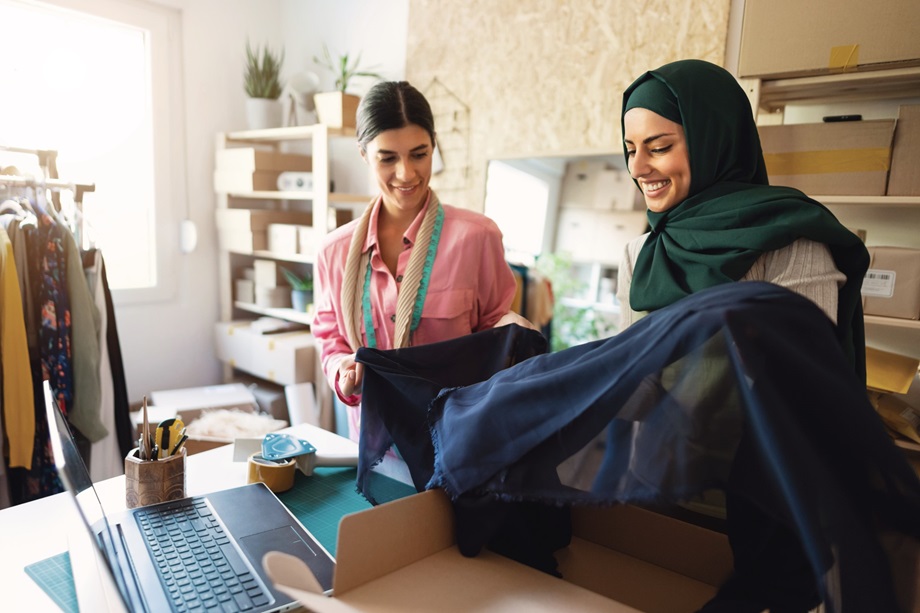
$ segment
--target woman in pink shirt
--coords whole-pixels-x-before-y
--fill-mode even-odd
[[[504,256],[501,232],[493,221],[478,213],[442,204],[429,186],[435,142],[433,114],[425,97],[407,82],[383,82],[374,86],[362,99],[357,112],[357,138],[360,155],[373,170],[380,191],[360,217],[328,234],[316,261],[316,274],[320,289],[312,331],[321,348],[321,359],[328,382],[341,402],[348,406],[348,437],[358,441],[360,390],[364,366],[355,363],[355,353],[360,346],[390,349],[447,340],[509,322],[533,327],[527,320],[509,310],[517,285]]]

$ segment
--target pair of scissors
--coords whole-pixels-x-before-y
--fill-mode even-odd
[[[185,433],[185,426],[182,420],[177,417],[164,420],[157,425],[155,436],[155,442],[158,448],[159,459],[163,459],[175,453],[175,448]]]

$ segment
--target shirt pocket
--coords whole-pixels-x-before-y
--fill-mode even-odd
[[[469,289],[453,289],[435,292],[429,291],[423,306],[420,324],[413,337],[413,344],[418,345],[448,340],[472,333],[471,325],[473,306],[473,291]]]

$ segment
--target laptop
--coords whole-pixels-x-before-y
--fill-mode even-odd
[[[80,611],[117,611],[144,612],[221,610],[258,613],[290,610],[301,606],[293,599],[275,589],[262,568],[262,557],[269,551],[281,551],[300,557],[312,571],[324,591],[331,592],[335,563],[333,557],[300,523],[262,482],[199,496],[107,514],[75,444],[69,425],[54,401],[49,382],[43,382],[47,418],[56,469],[76,505],[82,529],[69,532],[69,549]]]

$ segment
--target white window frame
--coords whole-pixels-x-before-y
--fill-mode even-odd
[[[154,206],[153,213],[156,284],[149,288],[112,289],[113,302],[117,304],[136,304],[166,301],[175,298],[178,292],[179,251],[178,232],[180,221],[187,210],[187,197],[184,98],[181,17],[180,10],[140,0],[44,0],[28,2],[66,9],[136,27],[149,33],[150,88],[152,119]]]

